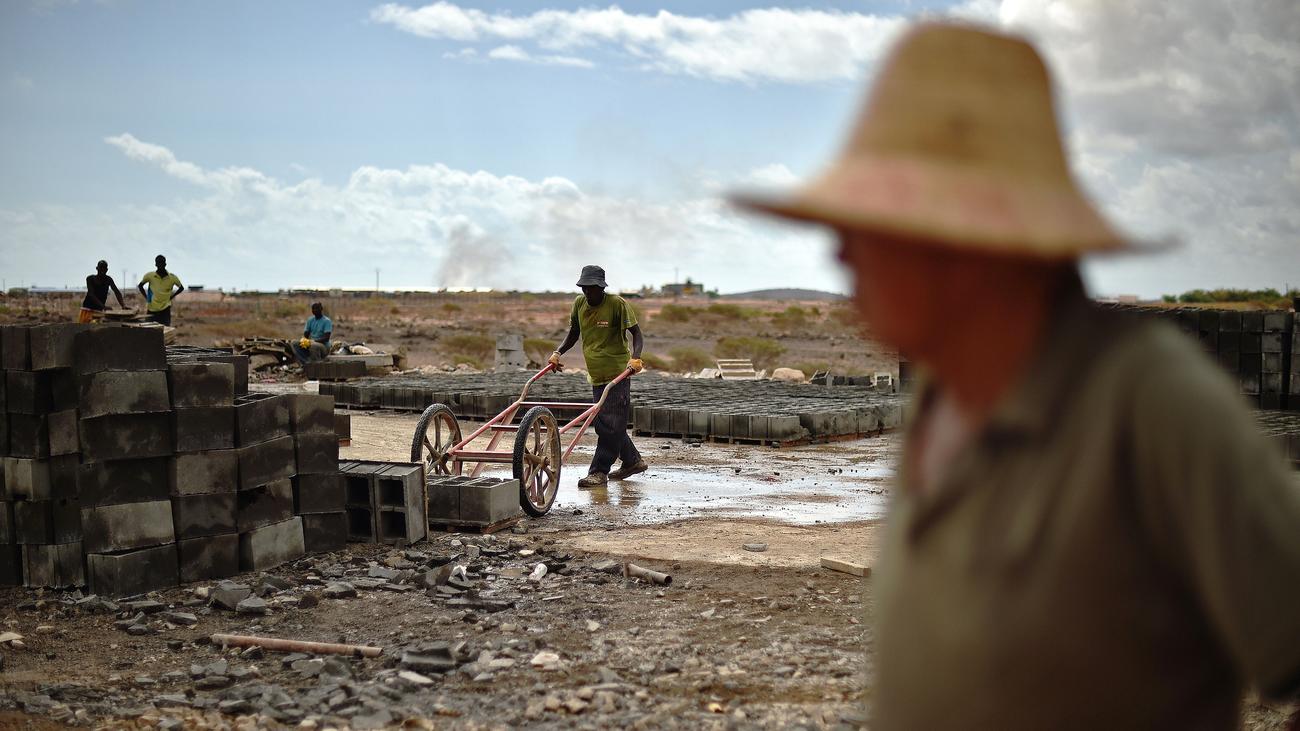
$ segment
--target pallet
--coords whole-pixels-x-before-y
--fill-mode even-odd
[[[462,523],[446,523],[430,522],[429,527],[430,535],[435,531],[450,533],[493,534],[511,527],[522,519],[522,516],[516,516],[494,523],[485,525]]]

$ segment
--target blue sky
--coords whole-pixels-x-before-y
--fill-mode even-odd
[[[814,173],[837,151],[880,53],[906,17],[950,10],[949,4],[845,2],[787,7],[783,16],[746,13],[781,6],[735,2],[701,3],[440,3],[421,12],[422,3],[193,3],[54,1],[0,4],[0,170],[0,269],[7,284],[75,285],[105,256],[115,272],[139,273],[160,250],[190,284],[271,289],[300,284],[367,285],[378,266],[387,285],[569,289],[572,269],[590,260],[606,264],[617,287],[670,281],[675,268],[729,292],[774,285],[843,289],[821,233],[754,220],[718,204],[718,193],[746,184],[787,185]],[[1277,286],[1298,266],[1300,167],[1294,56],[1268,59],[1269,71],[1225,104],[1213,65],[1261,63],[1257,46],[1189,67],[1177,51],[1203,33],[1256,33],[1264,44],[1295,25],[1293,3],[1260,2],[1257,9],[1228,12],[1207,1],[1120,18],[1092,3],[973,0],[957,12],[1029,33],[1045,48],[1065,87],[1063,114],[1083,180],[1124,227],[1146,236],[1178,235],[1188,242],[1179,258],[1104,263],[1088,270],[1095,290],[1154,294],[1202,285]],[[1144,88],[1121,92],[1094,59],[1108,45],[1154,75]],[[1236,146],[1221,141],[1246,115],[1275,121]],[[1158,35],[1165,46],[1143,51],[1144,22],[1182,25],[1186,33]],[[1196,114],[1148,110],[1153,93]],[[1190,216],[1208,213],[1209,223],[1188,225]]]

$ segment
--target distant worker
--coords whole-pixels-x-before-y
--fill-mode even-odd
[[[549,363],[560,369],[560,357],[581,338],[584,358],[595,402],[601,398],[605,386],[629,368],[639,374],[644,367],[640,358],[643,345],[643,337],[633,309],[619,296],[606,294],[605,270],[598,266],[583,266],[577,285],[584,293],[575,299],[571,312],[569,333],[549,359]],[[620,480],[647,470],[648,466],[636,448],[627,432],[630,409],[630,379],[625,379],[611,388],[596,419],[597,447],[587,476],[579,480],[578,487],[587,489],[605,486],[610,479]],[[621,459],[621,468],[609,471],[616,459]],[[629,353],[625,332],[631,334],[632,347]]]
[[[125,309],[123,298],[112,277],[108,275],[108,263],[104,260],[100,260],[97,265],[95,274],[87,276],[86,281],[87,291],[82,303],[78,319],[79,323],[90,323],[99,319],[107,308],[108,294],[110,289],[115,296],[120,308]]]
[[[304,328],[303,335],[299,342],[293,344],[293,351],[299,363],[304,365],[310,362],[318,362],[326,359],[330,351],[330,342],[332,335],[332,322],[330,318],[324,315],[322,302],[314,302],[311,306],[312,317],[307,320]]]
[[[1279,451],[1265,441],[1232,381],[1190,339],[1159,322],[1126,318],[1091,305],[1078,274],[1082,255],[1140,249],[1116,232],[1081,193],[1069,170],[1056,121],[1047,69],[1032,46],[1018,38],[959,24],[922,23],[902,38],[875,77],[874,90],[839,159],[809,185],[786,198],[749,196],[740,202],[781,216],[827,224],[839,235],[839,257],[854,280],[856,307],[875,336],[922,366],[929,379],[917,394],[871,589],[875,673],[870,698],[873,729],[1237,729],[1244,685],[1272,699],[1292,699],[1300,688],[1300,491]]]
[[[146,273],[137,287],[141,295],[146,298],[148,319],[166,326],[171,326],[171,304],[173,299],[186,290],[177,275],[166,270],[166,258],[160,254],[155,258],[156,270]],[[149,292],[145,290],[146,283],[149,287]]]

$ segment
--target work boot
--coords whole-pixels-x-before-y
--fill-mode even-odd
[[[586,477],[580,479],[577,484],[580,489],[592,489],[606,486],[608,481],[608,476],[604,473],[589,473]]]
[[[638,459],[635,463],[629,466],[625,463],[619,468],[609,473],[607,478],[615,480],[621,480],[636,474],[642,473],[648,470],[648,465],[644,459]]]

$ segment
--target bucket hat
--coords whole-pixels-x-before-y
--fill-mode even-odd
[[[1056,120],[1048,72],[1037,52],[1023,39],[952,21],[919,23],[900,40],[886,60],[843,152],[823,173],[790,196],[736,194],[731,200],[742,206],[792,219],[824,223],[839,228],[880,232],[960,249],[1050,259],[1072,259],[1083,253],[1134,248],[1098,212],[1080,190],[1070,173]]]
[[[582,268],[580,277],[577,282],[577,286],[598,286],[602,288],[606,288],[605,271],[602,267],[595,265],[587,265]]]

